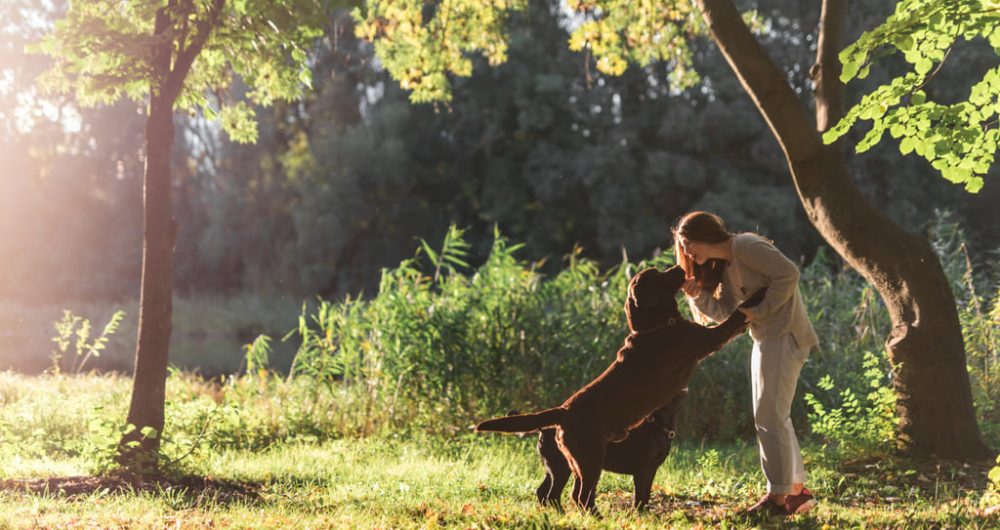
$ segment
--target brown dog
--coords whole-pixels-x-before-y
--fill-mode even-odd
[[[536,413],[497,418],[481,422],[476,428],[477,432],[487,431],[525,433],[551,427],[556,427],[556,440],[575,478],[574,502],[581,507],[596,513],[595,493],[605,459],[608,442],[623,440],[630,430],[640,425],[651,412],[670,403],[685,388],[699,362],[745,330],[746,318],[738,310],[716,327],[704,327],[684,319],[677,309],[676,295],[686,278],[679,265],[662,272],[652,269],[641,270],[630,282],[628,299],[625,304],[630,333],[611,364],[600,376],[567,399],[561,406]],[[763,288],[744,303],[744,307],[751,307],[763,301]]]
[[[633,506],[640,510],[648,504],[652,484],[657,470],[669,454],[675,434],[675,419],[680,403],[687,394],[685,389],[666,406],[656,410],[646,418],[642,425],[630,431],[624,440],[607,444],[603,469],[617,473],[632,475],[634,485]],[[547,428],[539,432],[537,447],[546,472],[545,478],[535,492],[540,503],[561,509],[560,497],[571,473],[570,468],[556,441],[556,428]]]

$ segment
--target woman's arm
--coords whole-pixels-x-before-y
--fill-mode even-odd
[[[742,264],[766,277],[768,281],[766,298],[760,304],[752,308],[744,310],[752,320],[758,320],[767,317],[791,298],[796,288],[800,275],[798,268],[774,246],[765,240],[754,238],[751,242],[741,247],[738,257]]]
[[[687,299],[690,305],[699,312],[716,322],[723,322],[731,315],[739,303],[733,298],[724,289],[719,299],[714,298],[710,293],[702,290],[695,296],[688,296]]]

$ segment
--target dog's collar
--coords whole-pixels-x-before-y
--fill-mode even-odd
[[[647,422],[655,425],[657,429],[661,432],[670,440],[674,439],[676,437],[676,433],[674,430],[663,423],[658,421],[654,413],[647,417]]]
[[[657,325],[647,329],[639,330],[638,331],[634,330],[630,333],[631,336],[635,336],[661,330],[662,329],[673,326],[677,323],[679,317],[675,315],[670,317],[666,322]]]

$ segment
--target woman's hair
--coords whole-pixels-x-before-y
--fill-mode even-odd
[[[683,253],[680,242],[681,238],[691,241],[706,243],[721,243],[729,240],[734,236],[726,230],[724,222],[721,217],[711,213],[702,211],[696,211],[684,215],[672,230],[674,241],[676,261],[685,272],[686,279],[694,279],[701,289],[714,294],[720,284],[725,266],[724,261],[717,259],[708,259],[704,265],[699,265]]]

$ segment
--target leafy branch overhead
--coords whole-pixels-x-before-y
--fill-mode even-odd
[[[43,41],[31,47],[31,51],[51,56],[55,62],[42,78],[43,86],[55,92],[74,92],[78,100],[85,105],[109,104],[124,97],[144,103],[152,90],[160,95],[176,96],[174,108],[192,112],[199,109],[210,119],[220,118],[223,127],[235,141],[252,142],[257,137],[253,106],[268,106],[276,100],[293,100],[312,83],[307,51],[323,33],[323,8],[318,0],[165,0],[157,2],[141,0],[93,0],[70,3],[66,14]],[[169,38],[171,52],[169,72],[162,72],[154,66],[154,49]],[[248,87],[242,98],[233,97],[228,89],[237,78]],[[158,15],[167,24],[164,32],[158,34],[155,30]]]
[[[864,34],[839,54],[843,67],[842,80],[863,79],[877,60],[898,54],[912,66],[912,70],[873,90],[854,105],[841,121],[824,134],[824,141],[831,143],[843,136],[859,120],[872,121],[872,128],[856,146],[857,152],[863,152],[880,142],[886,131],[900,141],[899,148],[903,154],[915,153],[929,161],[948,181],[964,185],[969,192],[977,193],[984,183],[983,179],[995,159],[1000,131],[997,126],[1000,113],[1000,66],[989,69],[980,80],[972,85],[967,100],[948,104],[932,101],[923,89],[939,71],[960,39],[971,41],[984,38],[1000,55],[1000,0],[902,0],[882,25]]]
[[[367,0],[363,9],[354,10],[358,36],[374,43],[376,55],[387,70],[405,89],[412,90],[411,100],[415,102],[447,101],[452,98],[448,75],[469,76],[472,72],[471,54],[481,53],[493,67],[506,61],[508,46],[507,22],[511,15],[526,8],[528,0],[402,0]],[[573,29],[567,46],[574,51],[584,51],[594,60],[597,70],[608,75],[622,75],[630,61],[644,66],[655,61],[667,61],[672,65],[670,81],[677,89],[695,85],[698,78],[692,67],[688,38],[702,31],[702,21],[694,6],[687,0],[672,2],[616,0],[567,0],[567,22]]]

